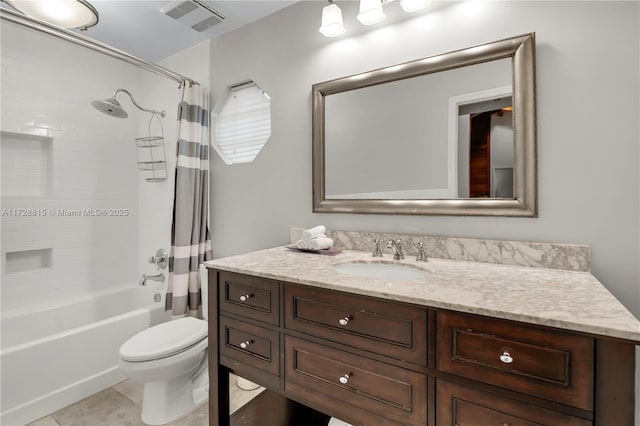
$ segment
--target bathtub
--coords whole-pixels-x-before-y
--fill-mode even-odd
[[[11,311],[3,314],[0,320],[1,331],[0,352],[1,385],[0,392],[0,423],[4,426],[24,425],[126,379],[117,368],[119,348],[124,341],[137,332],[165,320],[164,305],[165,286],[153,282],[143,287],[133,284],[114,289],[88,298],[72,300],[60,306],[38,310]]]

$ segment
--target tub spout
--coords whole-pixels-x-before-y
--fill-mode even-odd
[[[160,282],[164,282],[165,278],[165,277],[164,273],[160,273],[156,275],[149,275],[143,274],[141,279],[139,283],[140,286],[144,286],[147,284],[146,280],[151,280]]]

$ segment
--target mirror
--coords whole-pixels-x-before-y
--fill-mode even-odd
[[[315,212],[466,215],[536,216],[535,49],[534,33],[313,85],[313,196]]]

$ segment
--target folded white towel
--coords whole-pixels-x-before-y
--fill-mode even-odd
[[[309,241],[309,248],[315,250],[322,250],[331,248],[333,245],[333,241],[331,238],[325,237],[322,237],[318,238],[314,238],[310,240]]]
[[[301,240],[302,239],[309,240],[313,238],[319,237],[321,234],[325,234],[326,230],[326,228],[322,225],[320,225],[315,227],[308,229],[303,232]]]
[[[300,249],[304,250],[308,250],[309,248],[309,240],[307,240],[301,239],[296,242],[296,246]]]
[[[343,421],[333,417],[329,420],[328,426],[353,426]]]

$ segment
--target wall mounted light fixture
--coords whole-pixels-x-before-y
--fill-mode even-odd
[[[360,0],[359,14],[357,15],[357,19],[364,25],[371,25],[383,21],[386,17],[383,11],[382,6],[382,0]]]
[[[433,2],[430,0],[401,0],[400,4],[404,11],[410,13],[423,9],[429,6]]]
[[[67,29],[79,29],[84,30],[97,24],[99,20],[99,16],[97,11],[87,0],[3,0],[15,9],[32,18]]]
[[[318,31],[327,37],[333,37],[345,33],[342,16],[342,11],[332,0],[328,0],[330,4],[323,8],[321,26]]]
[[[330,4],[323,8],[322,21],[319,31],[327,37],[333,37],[345,33],[343,22],[341,9],[332,0],[328,0]],[[382,21],[386,18],[383,9],[383,5],[393,2],[395,0],[360,0],[359,7],[359,12],[357,16],[358,21],[364,25],[371,25]],[[432,3],[432,0],[401,0],[400,4],[404,11],[410,13],[426,8]]]

